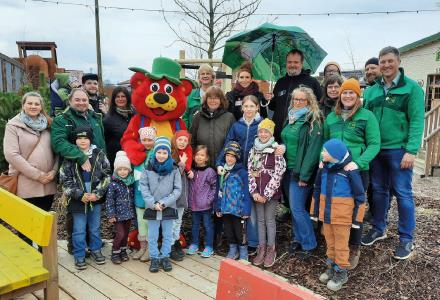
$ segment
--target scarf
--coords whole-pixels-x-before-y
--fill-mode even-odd
[[[248,127],[256,120],[262,119],[261,118],[261,117],[258,111],[255,116],[248,122],[244,116],[242,118],[244,122]]]
[[[130,109],[125,109],[117,107],[116,107],[115,111],[119,114],[126,118],[127,118],[133,113],[131,109],[129,108]]]
[[[87,151],[82,151],[89,157],[87,158],[92,158],[93,152],[93,150],[97,148],[97,146],[93,144],[92,143]]]
[[[261,143],[260,139],[257,137],[254,142],[254,148],[258,151],[262,151],[266,148],[270,146],[274,143],[274,137],[272,137],[265,143]]]
[[[135,180],[133,174],[131,173],[129,173],[127,177],[123,178],[116,174],[116,170],[113,175],[116,178],[121,181],[127,186],[129,186],[133,184]]]
[[[40,113],[36,119],[30,118],[27,114],[22,111],[19,115],[20,120],[27,126],[35,131],[40,132],[46,129],[48,125],[48,123],[47,119],[44,115]]]
[[[345,122],[348,118],[348,117],[352,111],[351,109],[347,110],[348,109],[341,109],[341,117]]]
[[[251,84],[247,87],[245,88],[240,85],[237,81],[233,89],[234,92],[238,94],[239,97],[244,97],[248,95],[252,95],[257,93],[259,91],[259,87],[258,86],[255,82],[251,82]]]
[[[288,116],[289,124],[293,124],[300,118],[309,112],[309,107],[306,106],[306,107],[300,109],[290,108],[288,112]]]
[[[173,160],[170,155],[167,160],[162,163],[158,162],[156,158],[154,157],[151,158],[150,162],[152,166],[154,172],[158,173],[160,176],[164,176],[169,174],[172,172],[173,168],[174,160]]]

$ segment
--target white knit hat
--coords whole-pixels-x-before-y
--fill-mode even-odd
[[[114,169],[116,172],[119,168],[124,167],[132,171],[131,164],[129,159],[125,151],[119,151],[116,153],[116,157],[114,163]]]

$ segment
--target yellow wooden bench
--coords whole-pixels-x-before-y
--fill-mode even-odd
[[[57,244],[56,214],[47,212],[4,190],[0,188],[0,219],[42,247],[42,254],[36,249],[26,243],[4,226],[0,224],[0,300],[7,299],[11,299],[37,290],[44,289],[44,299],[57,300],[59,295],[58,286],[58,267]]]

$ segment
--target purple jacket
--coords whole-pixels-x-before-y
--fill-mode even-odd
[[[189,206],[192,211],[202,211],[212,209],[216,190],[217,176],[213,168],[207,167],[205,168],[193,168],[194,175],[193,179],[189,180],[188,201]]]

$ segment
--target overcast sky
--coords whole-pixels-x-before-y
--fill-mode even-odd
[[[280,25],[292,25],[301,27],[312,36],[328,54],[318,70],[322,70],[327,61],[338,61],[344,70],[353,69],[349,47],[350,42],[356,67],[361,69],[367,59],[376,55],[381,48],[388,45],[400,47],[440,31],[440,12],[416,13],[381,15],[319,16],[252,16],[247,25],[248,30],[268,21]],[[94,12],[91,8],[53,4],[20,0],[0,0],[0,53],[13,57],[18,56],[16,41],[20,40],[33,41],[54,41],[58,47],[57,51],[59,67],[87,71],[96,71],[96,60]],[[179,49],[187,49],[184,45],[177,43],[170,46],[176,38],[164,21],[161,14],[156,12],[135,12],[106,9],[100,9],[102,59],[104,79],[116,82],[128,79],[132,73],[127,67],[134,66],[150,69],[152,60],[160,55],[178,59]],[[440,9],[440,0],[407,0],[391,1],[369,0],[345,1],[331,0],[300,0],[290,1],[263,0],[256,13],[315,13],[383,11],[431,9]],[[161,0],[100,0],[100,5],[106,5],[138,8],[161,9]],[[94,5],[94,0],[63,0],[71,2]],[[176,9],[167,1],[163,1],[165,9]],[[169,18],[177,21],[181,16],[170,13]],[[216,52],[216,57],[221,58],[223,50]]]

